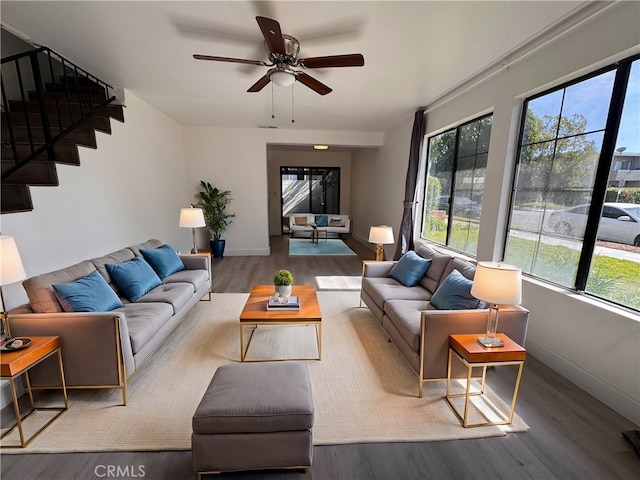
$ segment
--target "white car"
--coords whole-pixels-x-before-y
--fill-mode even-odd
[[[598,240],[609,241],[640,246],[640,204],[620,203],[604,203],[597,236]],[[548,218],[548,226],[560,235],[577,238],[583,238],[590,204],[585,204],[553,212]]]

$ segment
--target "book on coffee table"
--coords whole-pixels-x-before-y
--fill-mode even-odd
[[[267,310],[288,310],[296,311],[294,310],[300,310],[300,301],[298,296],[291,296],[287,298],[287,303],[281,303],[274,296],[270,296],[268,300],[267,305]]]

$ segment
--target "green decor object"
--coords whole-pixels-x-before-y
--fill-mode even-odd
[[[235,215],[234,213],[226,213],[226,209],[231,201],[231,192],[228,190],[222,191],[207,182],[201,180],[200,183],[201,190],[195,195],[199,202],[197,206],[203,210],[206,226],[209,230],[211,238],[211,250],[214,257],[219,258],[223,256],[224,246],[224,240],[220,239]]]
[[[275,298],[277,302],[282,303],[286,303],[291,295],[292,290],[293,276],[290,271],[282,269],[282,270],[277,271],[274,277],[275,294]]]
[[[282,269],[275,273],[274,280],[274,286],[285,286],[293,284],[293,277],[290,271]]]

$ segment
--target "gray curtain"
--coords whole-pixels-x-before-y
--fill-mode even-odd
[[[421,145],[425,133],[426,123],[424,108],[419,108],[415,114],[411,140],[408,166],[405,185],[405,195],[403,205],[403,215],[398,238],[397,246],[394,258],[397,261],[404,253],[414,248],[413,233],[414,213],[416,190],[417,177],[419,166]]]

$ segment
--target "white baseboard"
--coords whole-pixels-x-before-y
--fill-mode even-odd
[[[640,426],[640,400],[612,385],[604,379],[594,375],[590,372],[542,344],[528,337],[526,341],[527,352],[550,368],[593,396],[606,405],[635,424]]]

